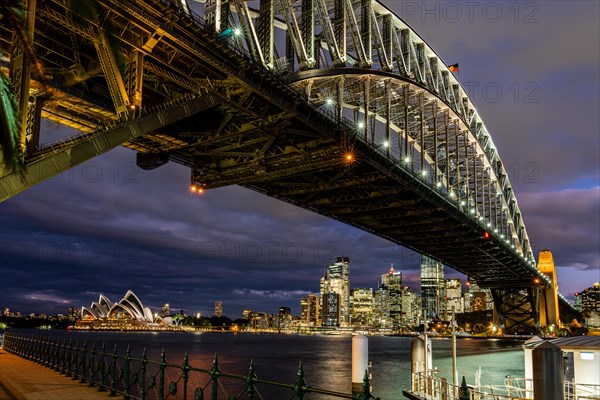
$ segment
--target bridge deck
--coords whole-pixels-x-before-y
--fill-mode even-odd
[[[33,362],[11,354],[0,348],[0,399],[15,400],[80,400],[107,399],[107,392],[99,393],[96,388],[89,387],[50,369]]]

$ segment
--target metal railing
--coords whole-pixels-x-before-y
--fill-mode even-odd
[[[567,381],[565,383],[565,400],[581,400],[600,399],[600,385],[596,384],[584,384]]]
[[[181,364],[168,362],[164,349],[158,361],[148,359],[145,349],[140,358],[132,357],[129,345],[124,353],[119,354],[116,345],[111,353],[103,343],[98,349],[95,343],[89,344],[85,342],[81,345],[76,341],[37,335],[11,332],[6,332],[4,336],[4,350],[16,355],[36,362],[92,387],[98,387],[98,391],[107,391],[110,396],[120,395],[125,399],[156,399],[233,400],[242,399],[253,400],[276,399],[304,400],[313,399],[332,399],[379,400],[370,393],[370,382],[366,375],[363,384],[363,392],[359,394],[351,394],[309,387],[304,378],[304,372],[301,362],[298,368],[294,383],[289,384],[257,378],[255,364],[251,361],[246,375],[227,373],[220,370],[216,353],[210,369],[195,368],[191,366],[186,353]]]
[[[444,378],[439,378],[430,373],[419,372],[417,373],[412,373],[411,386],[411,393],[423,399],[440,400],[518,400],[526,399],[525,389],[517,386],[511,386],[509,385],[504,387],[488,386],[478,388],[470,387],[464,388],[450,383]]]

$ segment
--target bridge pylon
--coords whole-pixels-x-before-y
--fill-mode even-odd
[[[558,288],[555,265],[552,254],[549,249],[546,248],[541,251],[539,255],[538,267],[539,271],[548,277],[550,281],[548,285],[540,289],[539,300],[539,305],[540,323],[541,327],[549,329],[553,326],[558,328],[561,324],[559,311]]]

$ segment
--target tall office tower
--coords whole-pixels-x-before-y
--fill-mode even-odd
[[[586,311],[600,312],[600,283],[596,283],[591,287],[587,288],[582,291],[580,295],[581,297],[581,302],[582,310]]]
[[[372,326],[374,318],[374,300],[372,288],[356,288],[351,290],[351,323],[355,326]]]
[[[444,310],[444,294],[445,286],[443,266],[440,262],[423,255],[421,255],[421,290],[422,306],[425,312],[425,316],[429,321],[437,318],[441,318]]]
[[[464,305],[462,295],[462,289],[460,279],[446,279],[445,282],[445,307],[443,319],[445,321],[450,321],[452,318],[453,308],[455,313],[460,313],[464,312]]]
[[[402,272],[395,272],[392,264],[388,273],[381,276],[382,285],[386,285],[387,289],[389,306],[389,326],[394,329],[400,327],[402,319]]]
[[[340,317],[339,321],[339,325],[346,326],[350,324],[350,261],[348,257],[338,257],[336,262],[330,265],[321,279],[320,283],[321,309],[325,311],[325,305],[323,301],[326,295],[330,292],[339,294]]]
[[[385,328],[390,328],[390,310],[389,293],[387,285],[382,284],[374,293],[374,322],[376,327]]]
[[[301,299],[301,320],[303,324],[310,326],[317,326],[319,323],[319,300],[318,295],[310,294]]]
[[[277,318],[277,328],[280,329],[290,329],[291,327],[291,323],[292,319],[291,310],[289,307],[281,306],[283,307],[279,307],[279,312]]]
[[[402,316],[400,326],[403,328],[413,329],[412,328],[418,325],[419,318],[421,314],[420,299],[416,294],[411,288],[407,286],[402,288]]]
[[[218,301],[220,300],[216,301],[215,302],[214,315],[218,317],[220,317],[223,315],[222,310],[222,301]]]
[[[322,310],[322,321],[324,326],[339,326],[340,324],[341,313],[340,302],[340,294],[333,292],[329,292],[322,295],[322,301],[323,305]]]
[[[584,321],[588,328],[596,328],[600,327],[600,283],[595,283],[592,287],[587,288],[582,291],[580,295],[581,299],[581,303]]]
[[[481,288],[477,285],[475,281],[469,280],[467,283],[468,289],[464,293],[464,312],[470,312],[494,310],[493,299],[490,288]]]

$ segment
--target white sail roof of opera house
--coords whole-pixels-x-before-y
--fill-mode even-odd
[[[159,324],[172,324],[172,317],[162,317],[153,314],[149,308],[143,306],[143,304],[133,291],[129,290],[120,301],[113,303],[105,296],[101,293],[97,302],[92,302],[89,307],[82,307],[82,320],[92,320],[104,318],[111,319],[131,319],[146,323]]]

